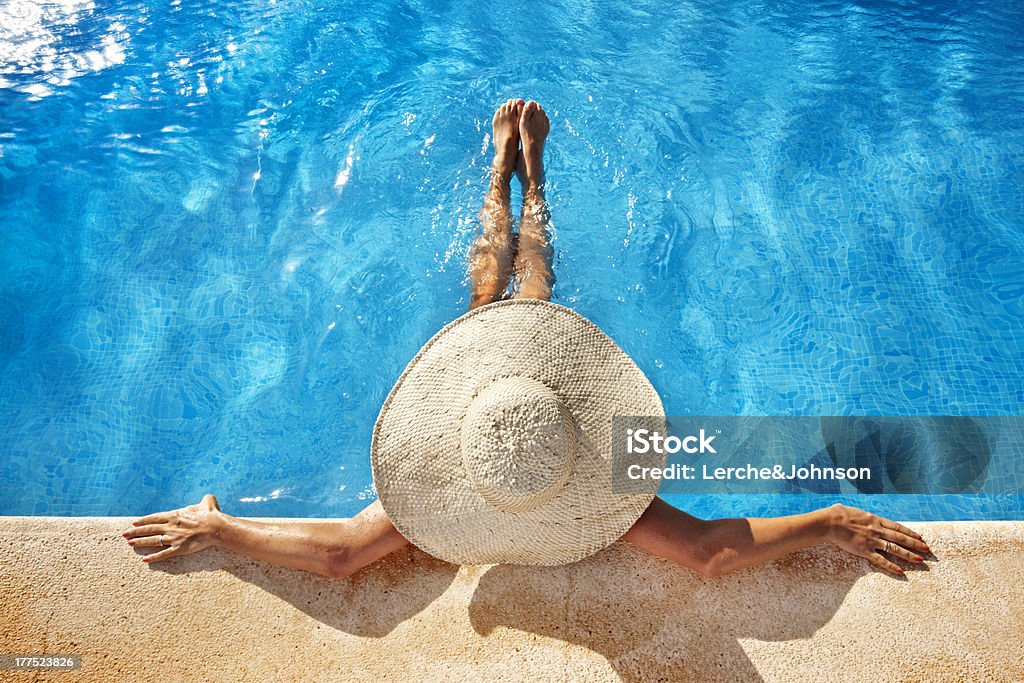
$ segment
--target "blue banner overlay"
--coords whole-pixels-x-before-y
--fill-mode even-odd
[[[714,494],[1017,494],[1024,493],[1024,416],[829,417],[727,416],[672,416],[665,418],[622,416],[612,419],[612,480],[615,493]]]

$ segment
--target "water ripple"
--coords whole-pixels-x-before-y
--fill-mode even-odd
[[[7,514],[125,514],[174,505],[212,489],[239,514],[351,514],[372,495],[366,445],[382,399],[419,345],[468,305],[466,260],[487,180],[490,116],[496,103],[512,95],[542,100],[553,120],[547,157],[557,260],[555,298],[590,316],[638,360],[674,414],[1021,413],[1022,302],[1024,107],[1024,14],[1017,3],[887,1],[613,3],[577,0],[572,6],[346,1],[314,7],[302,2],[0,1],[0,210],[6,230],[0,258],[0,480],[29,490],[0,490]],[[963,501],[916,515],[989,514],[986,507]]]

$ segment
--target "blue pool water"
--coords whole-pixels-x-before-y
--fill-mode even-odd
[[[551,3],[213,1],[3,0],[0,11],[0,514],[131,515],[185,505],[212,491],[233,515],[348,516],[373,499],[367,446],[377,411],[394,381],[423,341],[467,308],[466,258],[486,182],[490,114],[501,100],[517,95],[542,101],[553,120],[547,156],[556,253],[555,299],[593,319],[635,359],[659,391],[670,415],[1024,415],[1024,6],[1014,2],[616,1]],[[1024,519],[1021,495],[885,496],[842,498],[901,519]],[[832,503],[835,496],[699,496],[672,501],[698,514],[778,514]]]

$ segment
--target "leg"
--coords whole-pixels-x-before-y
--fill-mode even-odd
[[[518,124],[523,105],[523,100],[509,100],[496,110],[492,121],[495,155],[492,165],[490,186],[480,213],[480,229],[470,254],[469,275],[471,282],[470,309],[498,300],[506,289],[511,275],[512,261],[512,221],[510,211],[510,180],[515,168],[519,142]]]
[[[550,299],[552,287],[555,281],[552,266],[553,249],[550,244],[550,215],[544,192],[543,146],[550,128],[548,117],[538,103],[531,101],[525,105],[519,126],[523,150],[516,170],[523,188],[523,205],[518,240],[514,256],[514,296],[524,298]]]

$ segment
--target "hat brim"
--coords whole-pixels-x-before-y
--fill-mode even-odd
[[[407,366],[384,403],[375,426],[371,449],[371,462],[375,487],[383,508],[398,531],[417,547],[440,559],[459,564],[501,564],[556,565],[577,561],[613,543],[631,527],[651,502],[655,494],[614,494],[611,478],[611,428],[614,415],[665,416],[658,393],[636,364],[597,326],[571,309],[540,299],[512,299],[481,306],[450,323],[429,340]],[[579,449],[573,473],[560,491],[545,504],[525,512],[507,512],[494,508],[472,487],[463,465],[460,443],[461,423],[474,397],[496,379],[517,375],[539,380],[555,393],[573,414],[578,426]]]

